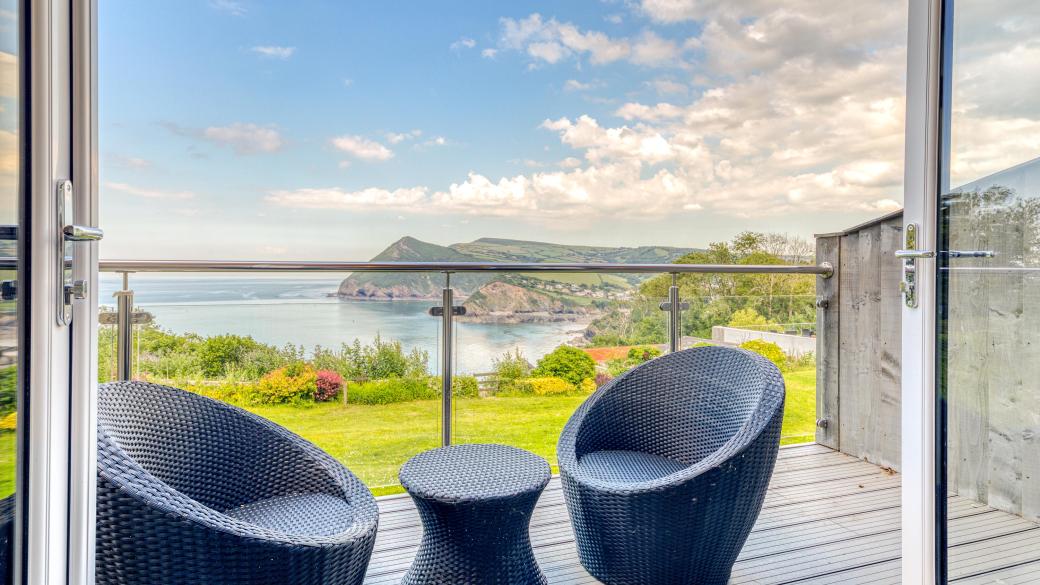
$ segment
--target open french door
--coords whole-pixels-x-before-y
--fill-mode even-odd
[[[91,1],[0,0],[0,225],[0,483],[0,583],[44,585],[91,582],[95,458],[94,419],[97,257],[97,221],[96,188],[93,44],[94,5]]]
[[[904,466],[904,583],[1040,583],[1040,96],[1040,3],[1015,0],[931,0],[911,4],[908,81],[905,228],[915,228],[916,241],[907,240],[903,258],[914,298],[904,310],[903,452]]]

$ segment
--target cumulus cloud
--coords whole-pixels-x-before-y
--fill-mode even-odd
[[[498,50],[494,48],[486,48],[481,51],[481,56],[486,59],[493,59],[498,55]]]
[[[251,48],[251,51],[264,57],[282,60],[286,60],[293,56],[296,50],[296,47],[284,46],[255,46]]]
[[[663,38],[648,30],[635,39],[613,38],[601,31],[583,30],[571,23],[560,22],[553,18],[546,20],[538,12],[521,19],[501,18],[500,45],[505,49],[524,52],[536,63],[541,62],[554,64],[573,57],[587,58],[593,65],[604,65],[624,60],[640,65],[654,67],[679,65],[683,48],[671,40]]]
[[[540,222],[624,216],[633,219],[704,213],[744,216],[828,211],[878,213],[899,207],[902,191],[906,0],[880,0],[871,4],[790,0],[781,5],[765,0],[641,0],[636,8],[661,30],[617,39],[536,15],[521,19],[502,19],[500,46],[545,64],[576,58],[599,64],[644,61],[646,66],[695,54],[692,68],[647,82],[660,97],[644,103],[631,96],[609,116],[574,114],[542,121],[541,129],[555,136],[564,158],[555,164],[511,176],[493,177],[475,170],[448,186],[356,191],[303,189],[271,193],[269,204],[317,208],[393,207],[398,212],[524,217]],[[1030,98],[1040,92],[1040,4],[1022,1],[1021,13],[1031,16],[1010,22],[993,14],[966,14],[963,29],[958,29],[959,61],[954,70],[954,185],[965,182],[1035,157],[1040,150],[1040,112]],[[696,22],[699,35],[680,44],[661,36],[679,22]],[[994,10],[979,3],[974,12]],[[575,79],[569,89],[585,87]]]
[[[356,158],[367,161],[385,161],[394,157],[394,153],[384,145],[378,142],[356,135],[347,135],[338,137],[332,139],[331,143],[335,148]]]

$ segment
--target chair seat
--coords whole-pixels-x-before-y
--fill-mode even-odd
[[[281,533],[300,536],[330,536],[347,531],[354,523],[354,511],[348,502],[340,498],[326,494],[302,494],[279,496],[254,502],[223,512],[226,516]]]
[[[668,458],[643,452],[616,450],[606,450],[587,453],[578,462],[578,466],[584,475],[609,483],[629,483],[647,481],[661,478],[684,469],[687,465]]]

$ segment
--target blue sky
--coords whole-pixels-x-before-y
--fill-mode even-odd
[[[873,10],[792,0],[781,11],[773,3],[666,0],[555,2],[265,2],[249,0],[99,1],[101,195],[104,257],[366,259],[404,234],[444,244],[488,236],[611,245],[663,244],[698,246],[750,229],[808,234],[834,230],[897,207],[901,199],[902,81],[905,4],[894,0],[879,1]],[[888,8],[898,16],[877,18],[877,8]]]

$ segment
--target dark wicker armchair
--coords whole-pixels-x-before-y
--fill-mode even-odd
[[[96,567],[97,583],[128,585],[236,584],[263,585],[305,584],[354,585],[363,581],[376,534],[378,515],[374,497],[354,475],[318,448],[277,425],[235,407],[174,388],[139,382],[104,383],[99,389]]]
[[[734,563],[759,514],[778,451],[785,393],[783,378],[772,362],[744,350],[716,347],[701,347],[666,355],[638,367],[603,386],[578,409],[566,425],[557,448],[566,503],[571,517],[581,562],[588,572],[608,585],[726,584]]]

